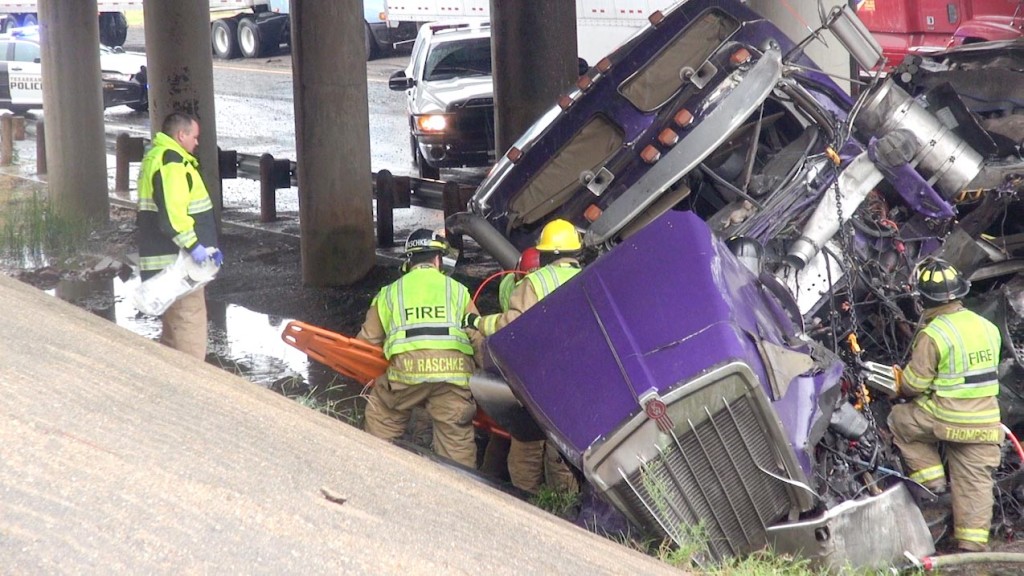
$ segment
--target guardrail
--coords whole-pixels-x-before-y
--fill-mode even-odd
[[[390,171],[382,170],[372,174],[373,194],[376,201],[376,232],[378,247],[394,246],[394,210],[415,206],[443,211],[445,219],[452,214],[465,210],[474,188],[461,186],[457,183],[394,175]],[[288,159],[278,159],[269,154],[256,155],[218,148],[218,163],[221,180],[241,178],[260,181],[260,222],[271,222],[277,219],[276,190],[298,186],[296,163]],[[129,189],[131,163],[141,162],[148,138],[121,132],[114,138],[115,168],[115,192],[127,193]],[[8,115],[0,116],[0,164],[10,165],[14,140],[25,139],[25,118]],[[38,119],[34,124],[36,144],[36,159],[37,173],[42,175],[47,173],[44,119]],[[454,247],[462,249],[462,236],[448,230],[447,236]]]
[[[393,175],[386,169],[372,174],[373,192],[376,202],[376,231],[378,247],[394,246],[394,210],[415,206],[444,211],[444,217],[465,210],[474,189],[456,183]],[[298,186],[296,163],[288,159],[278,159],[269,154],[256,155],[218,149],[218,163],[221,180],[241,178],[260,181],[260,222],[271,222],[277,219],[276,190]],[[146,138],[122,132],[115,139],[115,192],[127,192],[129,188],[130,163],[141,161],[145,150]],[[454,247],[462,249],[462,236],[448,231],[448,238]],[[38,121],[36,129],[38,142],[45,139],[44,122]],[[45,148],[41,154],[45,166]]]

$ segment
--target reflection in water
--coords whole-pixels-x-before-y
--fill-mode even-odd
[[[258,384],[295,399],[307,406],[358,426],[361,422],[363,401],[359,396],[362,386],[307,358],[305,354],[281,340],[281,332],[291,319],[257,313],[240,306],[208,300],[209,342],[207,361]],[[132,295],[141,281],[136,276],[125,282],[117,278],[87,280],[61,280],[56,289],[49,293],[94,313],[151,340],[158,340],[161,330],[161,319],[139,313],[132,301]]]
[[[287,345],[279,336],[289,320],[253,312],[243,307],[208,300],[208,315],[210,319],[210,361],[237,372],[252,381],[268,387],[277,380],[291,376],[299,377],[310,383],[323,379],[322,370],[309,368],[311,363],[303,353]],[[125,282],[117,278],[85,280],[61,280],[56,289],[49,293],[110,320],[144,337],[155,340],[160,336],[161,324],[159,318],[140,314],[132,302],[132,295],[141,280],[136,276]]]

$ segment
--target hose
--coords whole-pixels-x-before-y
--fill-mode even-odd
[[[472,302],[476,303],[485,286],[495,279],[508,274],[520,274],[520,270],[502,270],[489,275],[478,287],[472,297]]]
[[[1005,434],[1009,438],[1017,453],[1017,454],[1021,461],[1022,465],[1024,465],[1024,449],[1018,439],[1006,425],[1001,423],[1001,427]]]
[[[979,563],[1004,563],[1024,565],[1024,553],[996,552],[978,552],[974,553],[962,553],[939,556],[931,556],[920,559],[921,567],[927,572],[942,568],[946,568],[954,566],[961,566]]]

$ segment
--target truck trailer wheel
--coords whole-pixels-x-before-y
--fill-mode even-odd
[[[127,37],[128,26],[126,18],[124,14],[119,12],[105,12],[100,14],[99,19],[100,40],[102,44],[111,47],[123,46]]]
[[[232,59],[240,56],[237,40],[238,30],[238,22],[234,19],[221,19],[214,21],[211,25],[211,41],[213,54],[218,58],[223,59]]]
[[[241,19],[238,25],[238,45],[243,57],[248,58],[257,58],[262,56],[266,52],[261,32],[259,27],[253,19],[248,17]]]

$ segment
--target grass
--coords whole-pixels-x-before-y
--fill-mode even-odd
[[[580,493],[561,490],[546,485],[542,485],[536,494],[531,497],[530,502],[534,505],[550,513],[563,518],[569,518],[580,503]]]
[[[0,214],[0,245],[5,257],[19,264],[46,265],[50,259],[74,254],[87,237],[91,226],[87,220],[64,215],[53,209],[50,202],[41,193],[35,192],[28,199],[10,199]]]
[[[339,392],[346,392],[350,388],[338,380],[341,377],[335,377],[325,388],[316,387],[306,388],[305,392],[296,394],[286,391],[300,387],[294,382],[290,385],[282,386],[285,396],[294,400],[300,404],[307,407],[361,429],[363,423],[365,410],[360,403],[354,402],[358,395],[351,395],[337,398]],[[295,376],[292,380],[302,381],[301,377]]]

